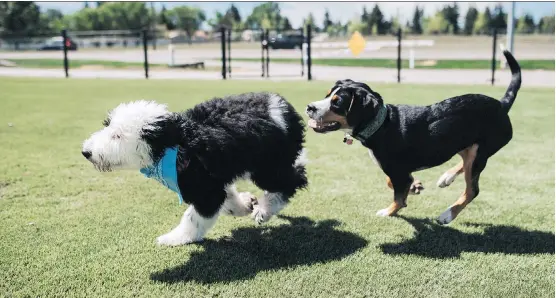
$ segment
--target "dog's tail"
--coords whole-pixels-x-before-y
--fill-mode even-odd
[[[520,67],[518,63],[510,52],[505,49],[503,53],[507,61],[510,68],[512,74],[512,78],[508,88],[504,96],[501,100],[502,108],[508,113],[517,95],[518,90],[520,89],[521,83],[521,71]]]

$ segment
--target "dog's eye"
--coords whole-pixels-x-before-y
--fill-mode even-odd
[[[109,118],[105,118],[107,119],[103,120],[102,124],[106,127],[110,125],[110,120]]]

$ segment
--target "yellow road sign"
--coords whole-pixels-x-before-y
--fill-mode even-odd
[[[348,42],[348,48],[350,49],[354,56],[358,56],[365,48],[366,43],[362,35],[357,31],[355,32],[354,32],[352,36]]]

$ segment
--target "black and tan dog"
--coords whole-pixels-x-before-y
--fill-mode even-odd
[[[489,158],[508,143],[512,137],[512,127],[508,113],[515,99],[521,84],[521,73],[519,65],[509,51],[503,51],[512,73],[511,82],[504,96],[500,101],[481,94],[469,94],[453,97],[429,106],[385,105],[380,95],[369,88],[366,84],[349,80],[338,81],[323,100],[308,104],[306,112],[310,118],[309,125],[315,132],[322,133],[341,130],[354,137],[369,149],[370,154],[388,177],[388,184],[394,191],[394,202],[387,208],[380,210],[376,215],[389,216],[396,214],[401,208],[406,207],[406,198],[410,191],[418,192],[420,187],[411,176],[413,172],[441,165],[458,153],[463,159],[458,165],[450,169],[441,176],[437,184],[441,188],[450,185],[459,174],[464,173],[466,188],[457,201],[439,216],[438,221],[443,224],[451,222],[479,193],[479,178]]]

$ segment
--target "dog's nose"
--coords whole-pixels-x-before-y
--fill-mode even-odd
[[[87,159],[88,159],[92,156],[92,152],[90,151],[82,151],[82,155]]]
[[[317,110],[317,109],[314,105],[310,104],[309,104],[306,109],[307,113],[314,112],[318,111]]]

